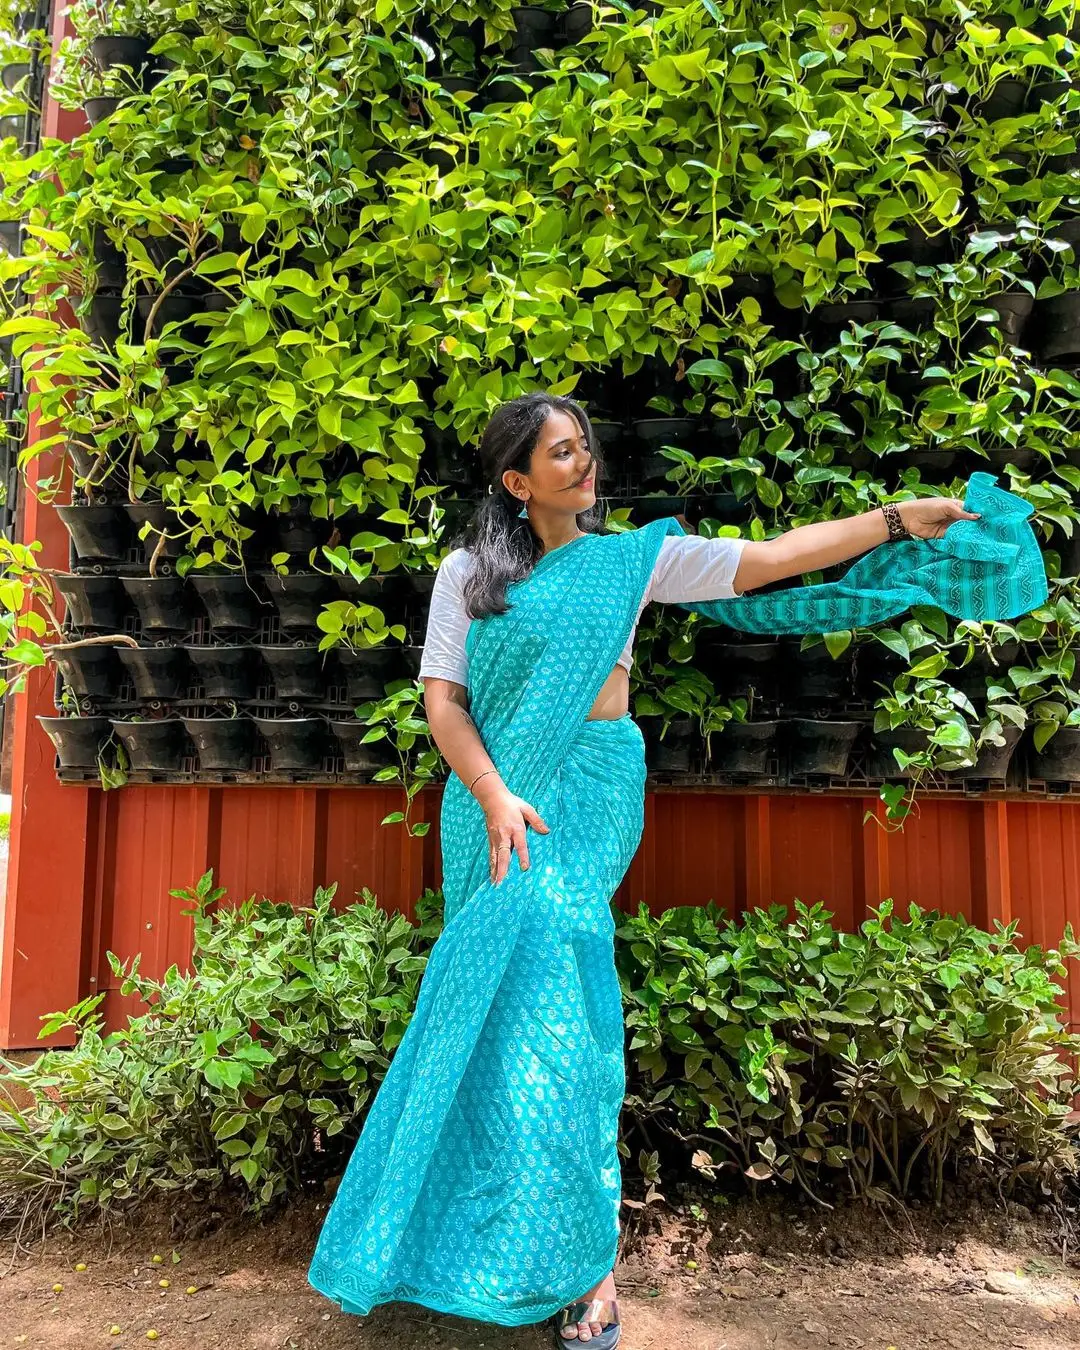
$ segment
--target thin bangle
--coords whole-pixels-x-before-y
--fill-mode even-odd
[[[499,772],[495,769],[491,769],[483,772],[475,778],[469,786],[470,793],[478,780],[488,774]]]

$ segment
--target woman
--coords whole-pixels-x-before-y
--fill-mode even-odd
[[[642,833],[646,769],[642,736],[628,712],[628,673],[635,625],[648,598],[667,601],[753,632],[826,632],[887,618],[917,603],[938,604],[967,618],[1010,618],[1043,602],[1047,584],[1025,504],[976,473],[965,505],[946,497],[906,501],[849,519],[801,526],[768,541],[698,539],[670,516],[633,531],[607,533],[595,506],[603,463],[584,411],[566,399],[537,392],[512,401],[493,415],[479,447],[490,493],[435,578],[421,673],[432,735],[451,769],[440,810],[446,924],[428,959],[415,1012],[387,1072],[320,1236],[309,1278],[316,1287],[356,1314],[395,1299],[506,1326],[554,1318],[556,1342],[578,1340],[611,1350],[621,1335],[613,1271],[619,1234],[620,1170],[615,1140],[625,1085],[620,991],[614,965],[611,896],[628,869]],[[772,582],[829,566],[873,549],[840,583],[747,596]]]

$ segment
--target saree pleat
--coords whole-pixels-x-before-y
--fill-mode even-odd
[[[445,925],[428,958],[414,1013],[374,1100],[320,1235],[308,1279],[347,1311],[365,1315],[376,1304],[402,1300],[504,1326],[540,1322],[594,1287],[614,1267],[619,1235],[620,1173],[616,1142],[625,1078],[621,997],[614,963],[612,898],[641,840],[646,772],[643,739],[633,718],[590,721],[587,715],[629,637],[663,537],[684,530],[671,516],[630,532],[582,536],[542,557],[527,578],[508,587],[509,611],[470,625],[466,646],[470,659],[470,714],[505,783],[538,810],[551,832],[528,831],[530,867],[523,872],[515,855],[501,884],[490,883],[485,813],[455,773],[446,781],[440,813]],[[975,473],[965,503],[984,518],[951,525],[943,540],[886,545],[865,556],[836,584],[683,606],[748,632],[826,632],[881,621],[915,604],[935,604],[970,620],[1015,617],[1045,600],[1048,587],[1027,504]]]

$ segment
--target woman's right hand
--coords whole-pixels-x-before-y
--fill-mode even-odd
[[[528,870],[529,862],[526,828],[530,825],[547,833],[549,828],[532,806],[520,797],[506,791],[484,805],[489,845],[489,867],[491,881],[497,885],[507,874],[512,853],[517,850],[521,870]]]

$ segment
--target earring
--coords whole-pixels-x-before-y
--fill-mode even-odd
[[[518,518],[527,518],[528,516],[527,508],[524,504],[518,514]]]

